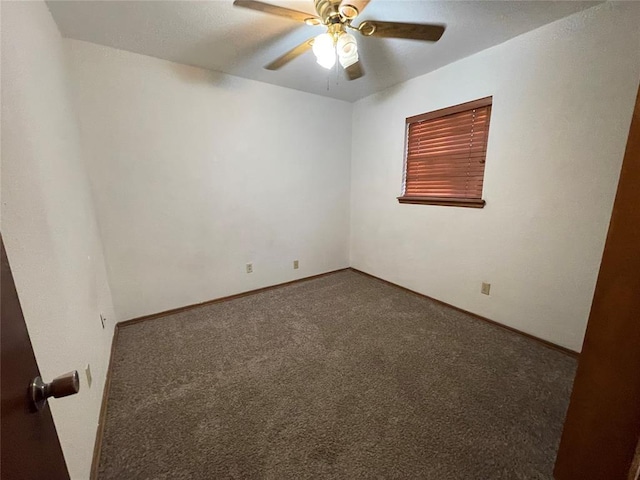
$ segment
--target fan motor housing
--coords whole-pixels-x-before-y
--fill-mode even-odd
[[[340,0],[315,0],[315,8],[319,16],[325,24],[338,23],[340,22],[340,15],[339,10]]]

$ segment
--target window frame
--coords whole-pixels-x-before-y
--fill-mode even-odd
[[[486,141],[488,146],[488,141],[493,100],[493,96],[487,96],[479,99],[421,114],[406,118],[405,125],[405,139],[404,158],[402,182],[402,195],[397,198],[398,202],[404,204],[415,204],[482,208],[486,205],[486,201],[481,198],[444,197],[430,196],[409,196],[405,195],[406,189],[406,181],[408,161],[409,135],[409,125],[419,122],[441,118],[446,116],[484,107],[489,107],[489,114],[487,122],[487,137]],[[483,188],[484,186],[484,177],[485,173],[483,170]],[[486,164],[486,152],[484,163]]]

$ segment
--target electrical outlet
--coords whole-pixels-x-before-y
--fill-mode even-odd
[[[92,384],[92,376],[90,368],[90,364],[87,364],[85,371],[87,380],[88,387],[90,388]]]
[[[298,260],[294,260],[293,263],[293,269],[298,269],[299,267],[299,262]]]
[[[100,314],[100,319],[103,330],[105,328],[106,320],[107,320],[105,316],[102,314]]]
[[[246,273],[252,273],[253,271],[253,267],[252,263],[247,263],[246,266]]]
[[[489,283],[482,282],[481,291],[481,293],[486,295],[490,295],[490,290],[491,284]]]

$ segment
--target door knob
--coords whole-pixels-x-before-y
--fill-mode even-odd
[[[60,398],[78,393],[80,388],[78,371],[72,371],[56,378],[51,383],[44,383],[40,376],[34,378],[29,387],[29,395],[33,406],[36,410],[40,410],[44,405],[49,397]]]

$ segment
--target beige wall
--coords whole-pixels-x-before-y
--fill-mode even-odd
[[[65,40],[72,62],[74,93],[92,183],[116,311],[120,321],[341,268],[348,267],[350,122],[351,104],[335,100],[75,40]],[[245,264],[253,262],[253,273],[246,274]],[[293,270],[294,258],[300,261],[300,269]]]
[[[51,399],[50,404],[67,464],[73,479],[86,480],[88,476],[115,319],[88,180],[85,170],[76,120],[68,90],[69,84],[60,35],[44,2],[2,2],[2,98],[1,229],[29,333],[41,373],[46,381],[71,370],[80,371],[81,389],[78,395],[62,399]],[[84,372],[87,363],[91,365],[93,383],[89,389]],[[106,329],[101,328],[100,313],[107,316]]]
[[[351,266],[574,350],[580,350],[599,267],[640,75],[640,4],[628,3],[603,4],[553,23],[492,48],[357,102],[353,114],[351,205]],[[493,95],[493,105],[484,186],[485,209],[398,204],[396,197],[401,195],[405,117]],[[490,297],[479,293],[482,281],[492,283]]]

